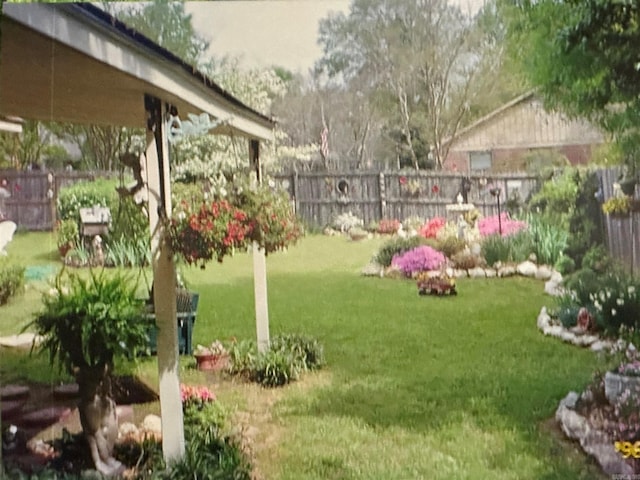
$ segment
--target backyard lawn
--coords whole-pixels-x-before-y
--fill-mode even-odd
[[[575,445],[559,440],[551,418],[559,401],[570,390],[580,391],[596,369],[606,366],[595,354],[540,335],[535,322],[542,305],[553,303],[543,292],[543,282],[519,278],[458,281],[457,297],[419,297],[414,282],[363,277],[358,274],[382,241],[350,242],[341,237],[309,236],[287,252],[268,256],[270,328],[272,333],[304,333],[318,338],[325,345],[326,367],[283,389],[271,390],[217,379],[214,387],[221,401],[240,411],[238,417],[251,426],[257,467],[264,479],[581,479],[604,478]],[[220,264],[209,264],[206,269],[183,269],[190,288],[201,294],[193,343],[209,344],[214,340],[254,338],[252,262],[248,255],[241,254]],[[10,255],[31,266],[51,265],[55,244],[46,233],[18,234],[8,249]],[[38,306],[36,299],[47,283],[30,281],[25,295],[0,308],[0,334],[16,333]],[[15,368],[22,359],[4,351],[0,369],[2,383],[24,376]],[[210,378],[192,369],[193,359],[183,356],[184,381],[203,382]],[[153,384],[156,366],[152,358],[133,368]],[[48,377],[41,367],[26,370],[40,382]],[[44,360],[31,360],[39,366]]]

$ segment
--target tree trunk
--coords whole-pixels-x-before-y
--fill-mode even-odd
[[[119,475],[124,471],[125,467],[113,457],[114,446],[118,435],[118,425],[116,405],[112,397],[111,381],[108,366],[100,365],[96,367],[86,367],[79,369],[76,373],[76,379],[79,386],[80,401],[79,406],[80,419],[84,434],[87,440],[96,470],[107,476]]]

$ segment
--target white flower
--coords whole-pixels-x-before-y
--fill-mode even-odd
[[[617,312],[615,309],[611,309],[611,315],[614,316],[618,313]]]
[[[186,217],[186,213],[184,211],[180,211],[177,216],[180,221],[184,220]]]
[[[634,294],[635,292],[635,287],[633,286],[629,286],[627,290],[628,290],[628,293],[630,296]]]
[[[599,311],[602,311],[602,307],[600,303],[597,301],[595,301],[594,304],[595,308]]]
[[[624,299],[622,298],[618,298],[616,301],[617,305],[620,306],[624,305]]]

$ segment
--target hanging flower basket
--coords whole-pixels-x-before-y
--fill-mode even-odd
[[[225,256],[233,254],[234,250],[240,248],[246,248],[249,234],[252,228],[245,212],[233,206],[226,200],[217,200],[210,202],[203,202],[198,208],[194,209],[185,201],[181,202],[174,217],[170,220],[169,233],[169,241],[172,251],[178,255],[188,264],[200,264],[203,268],[205,263],[215,258],[220,263]]]
[[[168,242],[173,252],[187,263],[199,265],[202,269],[212,259],[222,262],[224,257],[232,255],[237,250],[247,250],[254,242],[268,254],[283,249],[297,241],[303,234],[302,226],[295,215],[286,192],[279,192],[266,185],[239,184],[230,186],[228,195],[224,198],[211,201],[202,201],[194,206],[185,200],[178,204],[168,226]]]

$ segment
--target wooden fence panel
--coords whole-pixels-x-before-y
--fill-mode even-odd
[[[603,215],[603,219],[608,250],[611,256],[621,261],[624,265],[629,266],[631,271],[636,274],[640,273],[640,212],[634,212],[625,217],[607,215]],[[621,172],[620,168],[605,169],[598,172],[604,200],[613,196],[613,185],[619,177]],[[635,198],[638,198],[638,187],[636,184]]]
[[[416,216],[425,219],[437,216],[446,217],[446,204],[455,203],[464,178],[459,174],[427,172],[370,172],[307,172],[288,175],[276,175],[276,181],[290,193],[299,216],[309,224],[319,228],[328,225],[337,214],[350,212],[362,219],[366,225],[384,218],[404,220],[409,217]],[[502,187],[502,201],[513,197],[525,202],[539,187],[539,178],[529,175],[514,174],[489,177],[470,176],[471,186],[468,198],[485,216],[497,213],[497,201],[487,192],[490,185]]]
[[[58,193],[62,187],[84,180],[96,178],[95,174],[87,172],[65,172],[31,171],[0,170],[0,179],[6,182],[6,188],[12,196],[0,200],[0,214],[16,223],[19,228],[34,231],[52,230],[56,220],[56,201]]]

